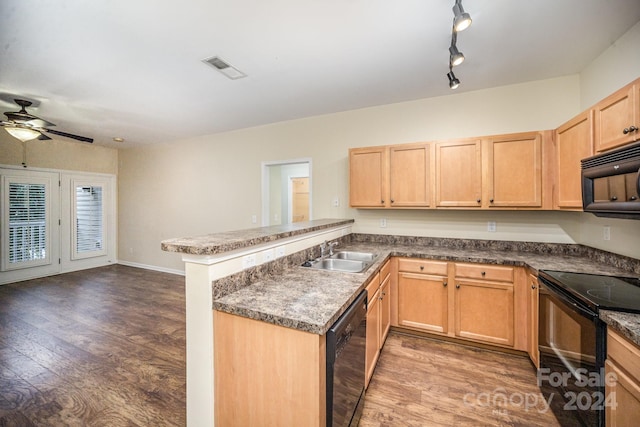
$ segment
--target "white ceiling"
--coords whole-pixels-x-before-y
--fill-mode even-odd
[[[168,1],[146,0],[1,0],[0,5],[0,112],[19,110],[7,101],[14,95],[41,102],[29,112],[57,124],[55,129],[95,138],[97,144],[114,146],[112,137],[125,137],[124,146],[157,143],[321,114],[450,94],[446,77],[454,0],[199,0]],[[460,92],[578,73],[640,19],[640,0],[463,0],[464,9],[473,17],[472,27],[458,34],[458,46],[467,60],[453,71],[461,81]],[[201,61],[217,54],[249,76],[232,81]]]

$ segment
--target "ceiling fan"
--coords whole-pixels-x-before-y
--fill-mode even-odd
[[[7,117],[8,121],[0,121],[0,125],[10,134],[23,142],[35,139],[44,140],[52,139],[44,133],[48,133],[65,137],[88,143],[92,143],[94,139],[51,129],[48,127],[56,126],[55,124],[28,113],[25,109],[33,104],[31,101],[20,99],[14,99],[14,102],[21,107],[20,111],[14,112],[6,112],[3,114]]]

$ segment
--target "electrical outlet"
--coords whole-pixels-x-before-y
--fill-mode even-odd
[[[332,206],[334,207],[338,207],[340,206],[340,202],[338,197],[335,197],[332,201]]]
[[[382,218],[381,220],[380,218],[380,227],[382,228],[386,228],[387,226],[387,222],[386,218]]]
[[[603,229],[603,238],[605,241],[609,241],[611,238],[611,233],[610,226],[604,226]]]
[[[253,224],[256,224],[257,222],[257,214],[256,216],[255,214],[251,216],[251,220]]]
[[[490,232],[496,232],[497,225],[495,221],[489,221],[487,224],[487,231]]]
[[[251,254],[243,257],[242,262],[242,268],[245,269],[252,267],[256,265],[256,256],[255,254]]]
[[[275,250],[273,249],[269,249],[262,252],[262,259],[264,263],[271,261],[275,258]]]

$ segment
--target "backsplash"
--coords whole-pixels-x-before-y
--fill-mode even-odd
[[[578,244],[545,243],[537,242],[505,241],[423,237],[351,233],[350,242],[362,243],[397,244],[462,249],[507,251],[536,253],[537,254],[579,256],[585,257],[597,262],[607,264],[640,275],[640,259],[633,258]]]

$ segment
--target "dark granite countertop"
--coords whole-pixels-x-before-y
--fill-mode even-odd
[[[479,247],[448,247],[413,244],[362,242],[353,242],[339,249],[374,252],[379,255],[370,268],[363,273],[357,274],[318,270],[297,266],[290,267],[274,276],[266,277],[227,295],[214,299],[213,308],[222,311],[316,334],[324,334],[350,304],[390,256],[397,256],[438,260],[521,266],[530,268],[535,273],[542,269],[611,275],[629,274],[629,272],[605,262],[599,262],[581,255],[531,252],[530,244],[523,243],[526,250],[508,250],[483,247],[479,240]],[[638,317],[636,325],[640,325],[640,315]],[[640,339],[636,332],[636,339]]]
[[[162,251],[175,252],[196,255],[213,255],[247,247],[270,242],[311,232],[353,223],[354,219],[322,219],[289,224],[223,232],[199,236],[169,239],[161,242]]]
[[[640,347],[640,315],[638,314],[627,313],[605,310],[601,310],[599,314],[601,319],[609,326],[627,338]]]

